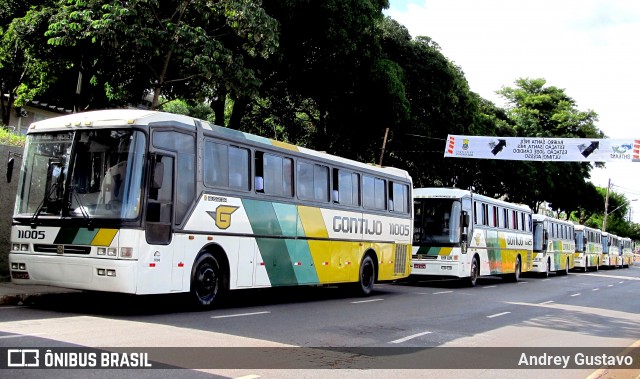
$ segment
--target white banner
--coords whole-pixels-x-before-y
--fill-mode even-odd
[[[443,157],[462,158],[491,159],[541,161],[581,162],[640,162],[640,139],[583,139],[555,137],[551,138],[527,137],[500,137],[478,136],[449,135]]]

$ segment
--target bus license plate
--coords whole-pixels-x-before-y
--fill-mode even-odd
[[[29,275],[28,272],[20,272],[12,271],[11,274],[13,279],[29,279]]]
[[[414,263],[414,268],[420,269],[424,269],[426,268],[426,264],[422,263]]]

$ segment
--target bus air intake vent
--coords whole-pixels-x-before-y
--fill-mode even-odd
[[[407,261],[407,257],[408,245],[400,244],[396,244],[394,274],[404,275],[406,273]]]

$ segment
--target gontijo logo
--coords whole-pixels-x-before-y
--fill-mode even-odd
[[[231,215],[240,207],[236,206],[224,205],[219,205],[214,212],[207,212],[215,221],[215,225],[220,229],[224,230],[229,228],[231,224]]]

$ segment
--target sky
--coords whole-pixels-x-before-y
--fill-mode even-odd
[[[513,86],[517,78],[544,78],[548,85],[564,89],[566,94],[575,100],[577,109],[583,111],[593,110],[600,116],[596,126],[610,138],[640,138],[640,122],[638,114],[640,107],[640,0],[541,0],[531,1],[509,0],[390,0],[390,7],[385,13],[408,29],[412,37],[429,36],[440,46],[443,54],[462,69],[472,91],[502,107],[507,105],[495,92],[503,87]],[[630,203],[632,222],[640,221],[640,163],[617,163],[607,163],[605,169],[593,168],[591,181],[597,186],[606,188],[610,180],[612,190],[626,196],[627,200],[639,199]]]

